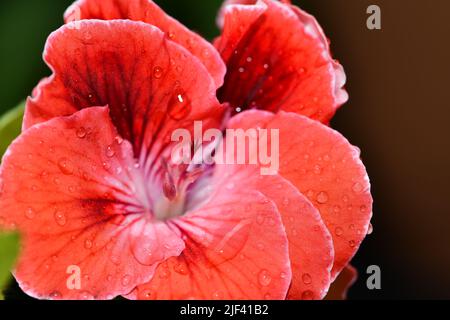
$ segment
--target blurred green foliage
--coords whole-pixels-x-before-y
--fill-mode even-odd
[[[9,111],[4,115],[0,118],[0,158],[2,157],[7,148],[14,139],[20,134],[21,130],[22,122],[24,111],[24,106],[25,102],[22,102],[19,106]]]
[[[10,271],[13,267],[19,251],[19,243],[20,239],[18,233],[0,233],[0,287],[0,301],[2,298],[2,292],[10,278]]]

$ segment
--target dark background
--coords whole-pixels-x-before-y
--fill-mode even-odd
[[[375,201],[373,225],[374,232],[365,242],[353,262],[362,275],[350,292],[351,299],[450,299],[450,169],[450,127],[448,119],[450,115],[450,46],[448,42],[450,34],[450,0],[421,1],[417,0],[298,0],[299,6],[316,16],[331,40],[334,54],[346,68],[350,100],[338,113],[332,125],[362,149],[363,158],[371,177]],[[40,57],[47,35],[62,24],[62,14],[72,0],[9,0],[0,2],[0,111],[5,111],[14,106],[29,94],[40,78],[49,74]],[[215,14],[222,0],[156,0],[164,9],[187,25],[210,39],[219,33],[215,27]],[[382,31],[369,31],[366,27],[366,8],[373,3],[382,8]],[[366,268],[371,264],[380,265],[382,273],[382,291],[369,291],[366,287]]]

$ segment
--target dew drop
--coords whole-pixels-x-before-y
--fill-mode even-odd
[[[160,79],[162,77],[163,73],[163,69],[161,67],[157,66],[153,68],[153,74],[156,79]]]
[[[74,171],[74,167],[70,160],[69,160],[66,158],[62,158],[58,161],[58,165],[61,172],[66,175],[72,175]]]
[[[338,227],[335,229],[335,234],[338,236],[342,236],[344,232],[342,228]]]
[[[352,188],[352,190],[356,193],[361,193],[363,191],[363,187],[361,183],[358,182],[354,184]]]
[[[122,283],[123,286],[128,286],[130,284],[131,280],[131,276],[129,275],[125,275],[122,279],[121,283]]]
[[[84,127],[80,127],[76,132],[77,137],[81,139],[85,138],[87,134],[87,132],[85,128]]]
[[[170,117],[175,120],[181,120],[187,117],[191,112],[191,104],[190,100],[183,89],[177,86],[174,90],[171,98],[169,102],[169,106],[168,111]]]
[[[327,193],[322,191],[318,194],[316,199],[319,204],[324,204],[328,202],[329,198],[328,194]]]
[[[62,298],[62,296],[61,292],[57,291],[53,291],[49,296],[51,300],[57,300]]]
[[[182,275],[188,275],[189,272],[188,271],[186,266],[182,263],[179,263],[174,266],[174,271]]]
[[[34,219],[35,215],[35,212],[34,211],[31,207],[27,209],[25,213],[26,218],[32,220],[30,219]]]
[[[87,239],[86,241],[85,239],[84,247],[87,249],[91,249],[93,246],[93,244],[91,240]]]
[[[369,224],[368,233],[366,234],[371,235],[373,232],[373,225],[371,224]]]
[[[224,299],[224,295],[222,291],[217,291],[212,294],[214,295],[212,295],[214,300],[222,300]]]
[[[60,211],[56,211],[54,214],[54,216],[56,223],[60,226],[64,226],[66,223],[67,222],[66,217],[64,213]]]
[[[349,246],[352,248],[354,248],[356,246],[356,242],[354,240],[350,240],[349,242]]]
[[[263,213],[259,213],[256,218],[256,220],[257,224],[262,225],[264,224],[265,220],[265,215]]]
[[[302,294],[302,300],[313,300],[313,292],[309,290],[305,291]]]
[[[167,269],[165,269],[160,273],[159,278],[162,279],[168,279],[170,276],[170,271]]]
[[[122,145],[122,144],[124,140],[122,137],[118,136],[117,137],[116,135],[115,140],[118,145]]]
[[[267,270],[263,270],[259,273],[258,278],[260,285],[261,285],[265,287],[269,286],[272,280],[272,278],[270,274]]]
[[[149,290],[144,290],[141,295],[143,298],[144,299],[148,299],[146,300],[152,299],[153,295],[153,293]]]
[[[119,264],[121,263],[119,257],[114,255],[110,257],[110,258],[113,263],[113,264],[117,265],[121,265]]]
[[[322,168],[318,165],[317,164],[314,168],[314,173],[318,175],[320,175],[322,172]]]
[[[80,300],[92,300],[94,299],[93,295],[89,292],[88,291],[84,291],[82,292],[81,292],[79,296]]]
[[[312,279],[310,275],[311,274],[306,273],[302,275],[302,280],[304,284],[308,284],[307,285],[312,283]]]
[[[88,41],[92,39],[92,33],[89,31],[87,30],[83,33],[84,39]]]
[[[115,156],[115,152],[112,145],[111,145],[109,146],[108,146],[106,150],[106,154],[108,158],[111,158]]]

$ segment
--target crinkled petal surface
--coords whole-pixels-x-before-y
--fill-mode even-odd
[[[228,5],[224,7],[224,25],[222,34],[215,44],[227,66],[227,73],[224,85],[219,92],[219,99],[230,104],[237,112],[255,108],[275,112],[281,110],[297,113],[325,123],[329,122],[338,107],[347,101],[348,95],[342,88],[347,80],[342,67],[332,59],[327,40],[315,19],[294,6],[271,0],[265,0],[253,5]]]
[[[349,143],[342,135],[318,122],[296,114],[283,112],[276,115],[270,113],[258,111],[249,111],[242,114],[232,123],[234,128],[262,128],[279,130],[279,145],[280,165],[279,174],[293,184],[301,193],[307,197],[319,211],[332,236],[335,253],[335,258],[331,276],[333,280],[348,263],[357,251],[362,241],[366,237],[372,213],[372,198],[370,192],[370,185],[366,170],[360,159],[360,151]]]
[[[171,256],[178,256],[184,248],[184,243],[177,232],[172,231],[167,224],[153,222],[138,199],[139,187],[136,183],[142,175],[136,167],[131,145],[120,138],[110,119],[108,108],[93,107],[82,110],[69,117],[59,117],[26,130],[11,146],[4,157],[0,173],[2,184],[0,200],[0,220],[2,225],[17,229],[23,234],[23,248],[15,275],[22,289],[31,296],[43,299],[110,299],[116,296],[129,293],[137,285],[147,281],[151,278],[158,263]]]
[[[169,16],[151,0],[136,0],[132,1],[126,0],[78,0],[66,11],[65,18],[66,22],[70,22],[85,19],[98,19],[103,20],[126,19],[137,21],[141,21],[155,26],[164,31],[169,39],[183,46],[201,61],[212,75],[218,87],[222,85],[225,72],[225,66],[217,52],[211,44],[201,37],[188,29],[176,20]]]
[[[34,92],[34,96],[28,100],[24,123],[26,129],[37,123],[59,116],[67,116],[85,107],[109,105],[113,122],[122,137],[132,143],[137,158],[141,157],[147,161],[155,158],[169,141],[171,133],[176,129],[192,126],[193,120],[202,120],[204,127],[217,125],[221,122],[223,109],[218,102],[215,95],[217,87],[208,72],[201,63],[182,47],[171,41],[157,28],[144,23],[124,20],[105,21],[93,20],[84,20],[66,25],[51,35],[48,39],[44,55],[45,60],[54,72],[53,76],[41,82]]]
[[[295,300],[310,299],[318,300],[324,297],[330,287],[330,273],[333,263],[334,252],[330,233],[323,222],[317,209],[290,183],[285,179],[277,175],[271,176],[263,176],[252,166],[230,165],[232,166],[218,166],[217,175],[232,175],[234,183],[250,190],[258,190],[275,203],[281,215],[289,243],[289,252],[292,271],[292,281],[287,298]],[[259,223],[274,223],[263,213],[259,213],[257,218]],[[266,250],[266,255],[271,255],[274,249],[270,247]]]
[[[237,182],[228,178],[220,177],[211,181],[216,191],[209,202],[200,208],[172,222],[184,236],[186,248],[180,256],[168,259],[159,266],[154,277],[149,283],[140,286],[128,297],[135,299],[156,299],[160,300],[175,299],[230,299],[234,300],[285,299],[291,280],[291,271],[289,259],[288,242],[280,216],[275,205],[260,193],[245,187],[226,191],[222,186]],[[264,221],[259,220],[262,213],[265,217]]]

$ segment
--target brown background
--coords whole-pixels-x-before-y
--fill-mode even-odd
[[[450,115],[450,46],[448,42],[450,34],[450,0],[297,0],[302,7],[317,17],[331,40],[334,53],[345,67],[348,77],[348,89],[351,99],[338,113],[332,125],[362,149],[363,158],[371,177],[375,201],[374,216],[374,233],[365,241],[354,262],[363,275],[349,294],[352,299],[450,298],[450,172],[448,168],[450,157],[450,126],[448,122]],[[50,74],[41,61],[41,53],[46,37],[62,23],[62,13],[72,0],[17,0],[0,2],[0,110],[5,110],[24,98],[41,77]],[[191,27],[210,37],[217,33],[212,27],[220,0],[155,0],[173,15]],[[372,264],[380,265],[382,272],[382,291],[368,291],[365,285],[365,269]],[[378,4],[382,10],[382,31],[369,31],[366,27],[366,9],[371,4]]]
[[[351,292],[352,298],[450,298],[450,157],[450,87],[450,44],[450,0],[417,1],[402,0],[369,1],[359,0],[303,0],[301,5],[318,18],[332,42],[332,50],[345,67],[349,78],[347,87],[351,97],[350,102],[339,111],[332,125],[362,149],[363,158],[371,177],[375,201],[374,214],[374,234],[369,237],[356,257],[355,262],[363,276]],[[382,291],[370,293],[365,286],[365,270],[370,263],[380,265],[382,272]],[[382,31],[370,31],[365,27],[366,9],[371,4],[378,4],[382,11]]]

